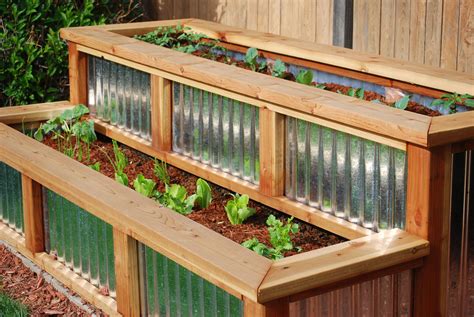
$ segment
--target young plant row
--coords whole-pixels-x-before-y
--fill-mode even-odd
[[[212,201],[212,190],[209,184],[203,179],[199,178],[196,182],[196,192],[189,196],[185,187],[179,184],[172,184],[168,172],[166,163],[155,159],[153,166],[153,172],[159,181],[163,183],[165,188],[163,192],[158,191],[156,182],[152,179],[147,178],[142,174],[138,174],[131,184],[138,193],[155,200],[160,204],[183,215],[190,215],[195,207],[202,209],[208,208]],[[85,163],[90,162],[90,150],[97,138],[94,129],[94,122],[85,118],[89,111],[85,106],[79,105],[70,110],[67,110],[57,117],[50,120],[40,126],[33,136],[39,141],[43,141],[44,137],[48,135],[57,142],[58,150],[72,158],[76,158],[82,162],[84,151],[86,155]],[[293,216],[284,223],[277,219],[274,215],[270,215],[266,221],[271,246],[267,246],[256,238],[249,239],[241,244],[263,256],[273,259],[283,258],[285,252],[294,250],[301,251],[293,246],[292,236],[298,232],[299,226],[293,223]],[[224,208],[229,222],[233,225],[240,225],[256,213],[255,209],[249,207],[249,196],[236,193],[226,204]],[[129,187],[129,179],[125,171],[129,163],[127,157],[116,141],[112,139],[113,158],[104,149],[97,147],[108,159],[114,171],[115,180],[125,186]],[[100,161],[88,166],[99,172],[101,171]]]
[[[156,30],[143,35],[136,35],[134,38],[150,43],[182,52],[196,55],[228,64],[247,68],[253,71],[262,73],[288,80],[296,81],[298,83],[313,86],[320,89],[326,89],[326,85],[322,83],[316,83],[313,79],[313,71],[310,69],[304,69],[300,70],[296,77],[289,71],[289,66],[277,58],[272,64],[261,58],[257,49],[253,47],[249,48],[246,53],[242,62],[236,60],[230,57],[227,50],[221,46],[219,41],[208,37],[204,34],[192,32],[191,28],[179,24],[176,26],[170,26],[158,27]],[[435,99],[431,104],[432,107],[440,107],[450,113],[454,113],[458,111],[458,106],[463,106],[474,109],[474,96],[467,94],[462,94],[455,93],[451,94],[443,94],[439,99]],[[410,101],[411,95],[404,95],[403,97],[394,102],[386,102],[382,100],[373,100],[373,102],[384,104],[403,110],[407,109]],[[361,99],[365,99],[365,92],[363,88],[350,88],[345,95]],[[337,90],[337,93],[344,94],[341,90]]]

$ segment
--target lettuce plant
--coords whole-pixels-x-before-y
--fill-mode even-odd
[[[199,178],[196,183],[196,201],[195,201],[200,207],[201,208],[208,208],[212,200],[211,188],[209,184],[204,180],[200,178]]]
[[[187,196],[187,192],[184,186],[177,184],[172,184],[171,186],[165,185],[165,193],[157,193],[156,197],[161,204],[181,214],[186,215],[191,213],[196,199],[196,195]]]
[[[259,63],[258,60],[258,51],[256,48],[252,47],[248,49],[244,58],[244,61],[247,66],[249,66],[252,71],[261,71],[267,67],[266,62],[263,62]]]
[[[286,67],[285,63],[280,60],[276,60],[273,65],[272,70],[272,76],[280,78],[283,78],[284,75],[287,70]]]
[[[141,194],[145,196],[150,198],[154,197],[156,192],[155,190],[156,184],[153,180],[145,178],[142,174],[139,174],[133,183],[134,189]]]
[[[411,96],[409,95],[405,95],[404,97],[398,100],[394,103],[394,107],[398,109],[405,110],[407,107]]]
[[[300,70],[296,78],[296,82],[307,85],[309,85],[312,83],[313,79],[313,72],[310,70]]]
[[[233,199],[229,200],[225,206],[225,210],[228,218],[231,224],[235,225],[242,224],[246,219],[255,214],[255,209],[248,207],[249,200],[249,196],[245,194],[241,196],[237,193],[236,195],[232,195]]]

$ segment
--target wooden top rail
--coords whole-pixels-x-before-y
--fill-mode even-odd
[[[159,70],[164,78],[171,79],[177,76],[216,87],[223,91],[248,97],[272,107],[287,109],[288,115],[298,113],[320,118],[347,126],[365,133],[371,133],[400,141],[426,146],[436,145],[473,138],[472,134],[466,134],[466,127],[448,120],[449,116],[434,118],[385,106],[288,81],[168,49],[134,39],[128,36],[145,33],[161,25],[175,25],[179,20],[138,23],[123,25],[85,27],[62,29],[61,36],[67,40],[106,54]],[[390,77],[398,77],[405,80],[447,91],[474,92],[474,80],[471,76],[460,73],[441,70],[360,53],[349,50],[299,41],[272,35],[232,28],[209,22],[187,19],[180,22],[195,29],[240,45],[249,45],[279,53]],[[448,126],[448,130],[437,131],[432,134],[430,130],[431,122],[436,119],[438,123]],[[469,125],[470,119],[474,119],[474,112],[460,114]]]
[[[24,106],[6,107],[0,108],[0,122],[7,124],[25,123],[30,122],[44,121],[59,115],[66,110],[75,107],[68,101],[60,101],[56,102],[52,102],[39,104],[28,105]]]
[[[0,123],[0,159],[25,175],[62,196],[128,235],[145,244],[234,295],[261,302],[333,283],[345,278],[382,269],[394,267],[426,256],[430,250],[427,241],[399,230],[392,230],[322,249],[309,252],[273,262],[250,251],[228,239],[171,210],[160,206],[155,202],[76,161]]]

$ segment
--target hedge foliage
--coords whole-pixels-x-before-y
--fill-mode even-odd
[[[140,18],[142,9],[141,0],[0,0],[0,106],[8,106],[68,99],[68,60],[66,43],[59,38],[59,28],[66,27],[127,22]]]

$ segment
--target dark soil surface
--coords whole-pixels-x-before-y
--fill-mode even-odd
[[[224,207],[227,201],[231,199],[231,192],[217,185],[210,183],[212,190],[212,203],[207,209],[196,209],[187,217],[232,240],[239,244],[254,237],[258,238],[261,242],[270,246],[267,227],[265,223],[270,213],[283,221],[290,218],[285,214],[250,200],[249,206],[256,209],[256,214],[249,218],[243,225],[232,225],[228,219]],[[294,222],[299,224],[300,229],[293,239],[293,246],[301,247],[303,252],[325,247],[346,241],[345,239],[309,224],[295,219]],[[158,191],[163,192],[166,186],[153,174],[154,163],[153,159],[135,150],[122,145],[121,147],[128,160],[129,164],[125,170],[129,180],[129,187],[133,189],[133,180],[141,173],[147,178],[152,179],[156,182]],[[112,144],[109,139],[101,138],[92,145],[90,161],[82,163],[88,165],[100,162],[100,173],[114,179],[114,170],[107,156],[114,157]],[[182,185],[186,188],[189,195],[195,193],[197,177],[172,166],[168,164],[168,171],[171,182]],[[46,138],[43,143],[53,148],[57,148],[55,141],[50,138]],[[297,253],[292,251],[285,254],[286,257]]]
[[[22,261],[8,250],[4,245],[0,245],[0,290],[5,293],[13,299],[18,301],[27,306],[32,316],[90,316],[85,312],[73,303],[63,294],[44,281],[43,277],[39,276],[24,265]],[[99,311],[93,312],[98,316],[106,316]]]

